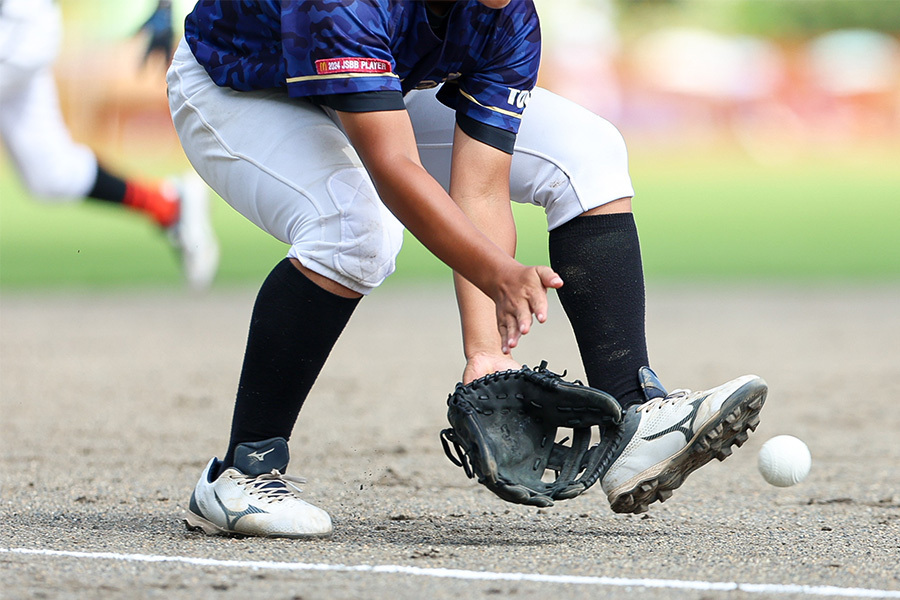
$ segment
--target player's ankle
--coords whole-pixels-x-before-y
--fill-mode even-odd
[[[162,227],[167,228],[175,224],[178,220],[180,209],[180,204],[177,194],[174,189],[168,189],[163,186],[151,186],[127,180],[125,196],[123,200],[123,204],[146,214]]]

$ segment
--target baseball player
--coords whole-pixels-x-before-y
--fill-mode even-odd
[[[214,277],[218,264],[218,246],[209,222],[207,188],[194,174],[159,185],[146,184],[130,178],[123,178],[101,165],[91,149],[72,140],[61,114],[52,66],[58,52],[61,36],[61,16],[58,6],[51,0],[1,0],[0,8],[0,136],[15,167],[29,191],[36,197],[53,201],[76,201],[86,198],[118,204],[144,213],[166,233],[172,245],[180,254],[184,274],[189,285],[199,289],[208,287]]]
[[[466,382],[497,370],[519,367],[509,354],[533,322],[546,320],[546,288],[556,288],[574,329],[590,384],[615,396],[626,409],[622,445],[601,484],[615,510],[636,512],[668,496],[684,477],[733,440],[715,433],[725,419],[748,407],[744,383],[758,379],[748,375],[709,391],[667,393],[649,369],[644,330],[644,288],[637,232],[631,212],[632,190],[623,138],[609,122],[535,85],[540,55],[540,27],[531,0],[308,2],[235,2],[202,0],[187,17],[183,39],[168,74],[170,107],[186,154],[202,177],[237,211],[290,247],[287,258],[276,266],[261,287],[253,310],[226,454],[210,460],[195,487],[186,516],[187,527],[207,533],[320,538],[333,532],[329,513],[302,500],[295,479],[284,474],[289,460],[287,443],[301,407],[327,357],[359,301],[392,273],[404,226],[454,271],[463,329]],[[541,205],[547,214],[552,268],[523,266],[512,258],[516,236],[509,200]]]

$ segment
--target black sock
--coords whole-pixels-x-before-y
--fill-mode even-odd
[[[616,397],[623,406],[645,401],[638,380],[638,369],[649,364],[645,332],[645,292],[639,242],[635,222],[632,213],[617,213],[576,218],[550,232],[549,245],[551,267],[562,277],[564,284],[558,291],[559,298],[573,328],[589,384]]]
[[[234,412],[229,447],[223,462],[222,470],[233,464],[235,446],[243,442],[253,442],[278,437],[288,440],[305,399],[332,349],[359,301],[338,296],[319,287],[293,266],[288,258],[275,267],[261,287],[253,310]]]
[[[98,164],[95,182],[92,189],[88,194],[89,198],[116,203],[122,203],[125,197],[127,184],[124,180],[110,173]]]

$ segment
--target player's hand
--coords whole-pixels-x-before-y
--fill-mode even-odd
[[[508,354],[512,348],[516,347],[521,336],[528,333],[533,323],[532,315],[541,323],[546,322],[548,306],[546,292],[548,288],[559,289],[563,284],[561,277],[547,266],[519,266],[504,273],[497,283],[497,291],[494,298],[498,327],[501,338],[501,348],[504,354]]]
[[[171,50],[173,46],[174,34],[172,28],[153,32],[150,37],[142,59],[145,63],[155,56],[158,56],[166,65],[171,58]]]
[[[171,59],[174,40],[174,30],[172,24],[172,11],[171,0],[159,0],[158,5],[145,23],[141,26],[136,35],[144,34],[148,37],[147,46],[142,60],[145,65],[155,55],[159,56],[166,66]]]
[[[479,353],[467,358],[467,362],[462,377],[462,383],[466,384],[470,383],[474,380],[495,372],[520,369],[522,365],[516,362],[510,354],[500,354],[499,349],[493,353]]]

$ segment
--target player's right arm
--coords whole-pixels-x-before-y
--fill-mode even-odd
[[[475,227],[451,198],[421,165],[409,116],[405,110],[369,112],[338,112],[342,125],[369,172],[384,203],[410,231],[437,257],[481,290],[495,302],[498,331],[505,351],[516,346],[520,337],[530,330],[533,315],[542,323],[547,317],[546,288],[561,286],[563,281],[547,266],[527,267],[518,262]]]

